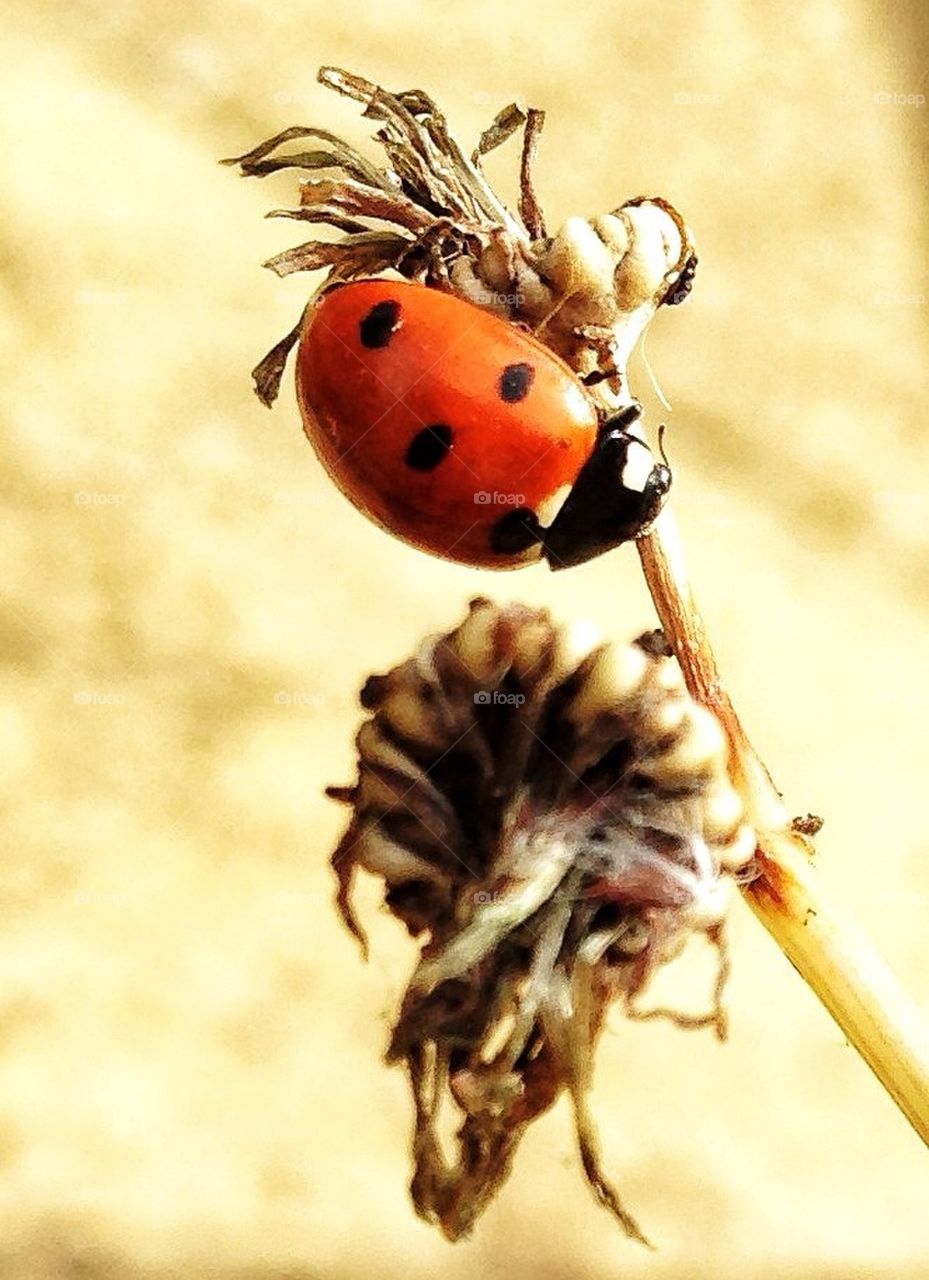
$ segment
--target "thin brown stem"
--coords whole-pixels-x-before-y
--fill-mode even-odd
[[[827,900],[812,862],[812,841],[791,823],[771,778],[750,743],[721,682],[714,655],[688,579],[682,545],[670,510],[666,508],[648,535],[638,541],[641,564],[663,629],[675,652],[691,694],[717,713],[731,743],[733,780],[741,791],[757,834],[758,877],[742,889],[747,902],[893,1098],[921,1138],[929,1145],[929,1032],[917,1007],[901,988],[865,935]]]

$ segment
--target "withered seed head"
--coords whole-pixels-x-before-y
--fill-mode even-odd
[[[421,90],[392,92],[340,68],[323,67],[319,73],[320,83],[364,105],[365,116],[379,123],[375,137],[386,155],[383,165],[374,164],[334,134],[315,128],[292,127],[226,163],[238,164],[244,175],[262,177],[288,167],[306,172],[296,209],[274,211],[274,215],[333,228],[341,234],[337,240],[313,240],[278,254],[265,264],[281,276],[301,271],[327,271],[320,290],[333,283],[391,272],[456,294],[529,329],[568,362],[614,408],[631,401],[625,370],[631,349],[660,305],[680,302],[689,290],[696,263],[691,235],[681,215],[661,197],[637,197],[593,218],[571,217],[553,234],[547,234],[532,178],[532,165],[544,117],[538,110],[521,111],[514,103],[500,111],[469,157],[456,142],[439,107]],[[524,132],[518,208],[510,211],[490,187],[481,169],[482,158],[522,128]],[[299,325],[254,369],[256,391],[266,405],[276,397],[286,356],[299,337]],[[282,153],[281,147],[299,141],[304,146]]]
[[[583,628],[558,629],[544,610],[477,599],[455,631],[426,640],[410,660],[364,684],[361,703],[370,714],[358,734],[357,784],[330,793],[354,807],[351,822],[333,857],[343,918],[363,938],[349,901],[356,867],[384,877],[387,905],[423,945],[394,1030],[388,1057],[408,1063],[416,1106],[413,1196],[418,1211],[453,1239],[466,1232],[507,1174],[525,1125],[567,1087],[573,1099],[585,1176],[632,1236],[645,1239],[603,1176],[586,1103],[595,1044],[606,1008],[616,998],[635,1016],[634,1000],[653,973],[699,931],[718,944],[731,880],[751,859],[755,842],[726,774],[726,744],[714,716],[688,698],[677,666],[655,632],[625,648],[601,645]],[[439,1138],[439,1111],[457,1114],[457,1159],[449,1164]],[[719,1004],[712,1015],[688,1021],[723,1028]]]

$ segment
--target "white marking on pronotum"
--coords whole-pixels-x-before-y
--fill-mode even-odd
[[[629,443],[620,478],[622,485],[627,489],[642,493],[654,466],[654,460],[650,451],[644,443],[635,440]]]

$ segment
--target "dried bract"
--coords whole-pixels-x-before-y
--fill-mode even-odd
[[[341,234],[335,242],[313,240],[275,256],[266,265],[279,274],[326,269],[321,289],[338,282],[394,271],[407,278],[454,293],[530,329],[592,385],[598,385],[603,403],[616,408],[630,401],[625,372],[628,355],[659,305],[682,302],[690,287],[696,263],[692,239],[681,215],[663,198],[637,197],[593,218],[572,217],[549,236],[532,180],[532,164],[544,117],[541,111],[511,105],[500,111],[469,157],[454,139],[438,106],[419,89],[392,93],[356,75],[327,66],[319,72],[320,83],[364,105],[364,115],[378,123],[375,138],[386,154],[380,167],[333,134],[317,128],[297,126],[281,132],[249,152],[232,159],[244,175],[262,177],[288,167],[313,174],[301,186],[299,207],[272,214],[328,226]],[[481,158],[523,128],[518,211],[510,211],[490,187],[481,169]],[[276,397],[285,356],[299,335],[299,325],[254,371],[257,393],[266,404]],[[304,149],[281,152],[281,147],[300,141]]]
[[[635,1003],[651,975],[699,932],[719,946],[729,887],[751,858],[755,842],[726,774],[726,745],[716,719],[690,699],[659,632],[623,649],[599,644],[582,629],[558,629],[543,610],[477,599],[455,631],[426,640],[413,657],[384,676],[369,677],[360,699],[370,715],[358,734],[358,780],[329,792],[354,808],[350,824],[333,857],[344,921],[363,940],[349,897],[356,867],[384,877],[387,906],[421,943],[421,954],[394,1027],[388,1057],[408,1064],[416,1111],[412,1192],[417,1211],[454,1239],[467,1231],[508,1173],[516,1146],[527,1124],[567,1088],[573,1101],[584,1172],[594,1191],[633,1237],[645,1239],[603,1174],[587,1103],[595,1044],[609,1003],[619,1000],[631,1016],[644,1016]],[[685,1025],[725,1026],[719,1000],[725,969],[723,950],[713,1011],[702,1017],[668,1014]]]

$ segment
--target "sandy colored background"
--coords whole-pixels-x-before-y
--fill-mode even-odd
[[[629,550],[556,578],[540,568],[505,577],[445,565],[387,540],[332,491],[304,442],[289,391],[271,415],[251,396],[248,369],[297,316],[308,285],[260,272],[259,262],[300,234],[261,215],[292,197],[293,177],[247,184],[215,162],[294,122],[321,124],[363,145],[371,130],[352,105],[315,85],[316,66],[334,61],[389,85],[431,90],[467,143],[513,97],[549,111],[537,180],[551,224],[643,192],[668,195],[695,228],[701,263],[692,300],[653,325],[648,354],[667,395],[678,512],[700,597],[740,712],[795,810],[822,812],[821,867],[917,998],[929,1006],[929,823],[926,818],[929,606],[926,417],[926,103],[927,19],[873,4],[592,3],[336,4],[19,4],[9,13],[0,71],[4,551],[0,747],[5,828],[0,933],[0,1276],[26,1280],[198,1277],[292,1280],[626,1277],[917,1278],[929,1274],[929,1156],[742,904],[733,911],[732,1042],[616,1019],[601,1048],[595,1103],[610,1170],[661,1252],[653,1256],[627,1242],[582,1186],[564,1106],[530,1132],[511,1182],[469,1242],[452,1247],[414,1218],[406,1197],[409,1106],[404,1077],[378,1060],[412,953],[369,893],[374,955],[367,968],[334,917],[326,858],[343,821],[321,787],[351,778],[356,689],[363,675],[403,659],[421,634],[454,624],[473,593],[547,603],[559,617],[589,616],[619,639],[653,624],[635,555]],[[510,148],[488,166],[506,188],[517,160]],[[661,412],[639,364],[634,383],[653,421]]]

